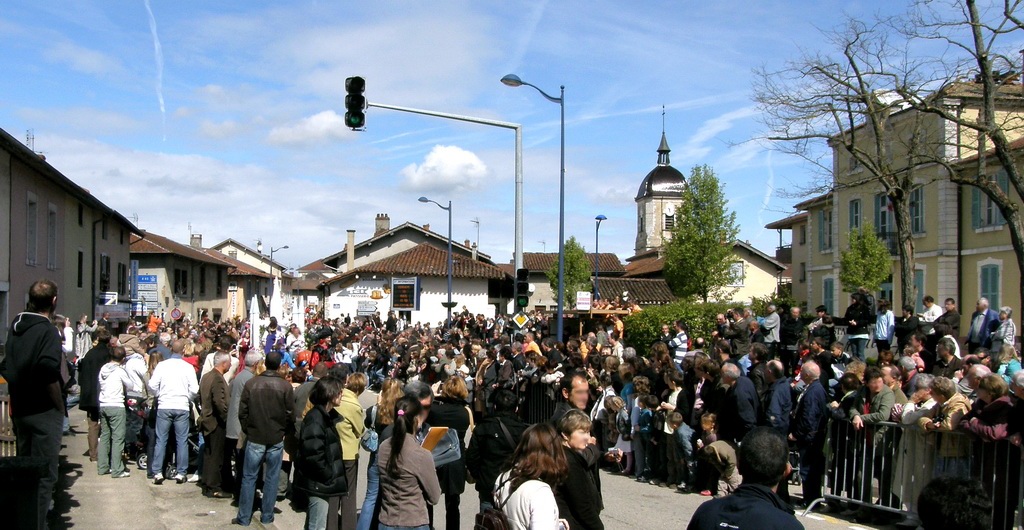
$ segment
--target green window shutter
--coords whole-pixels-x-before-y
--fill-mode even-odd
[[[982,223],[981,200],[981,191],[975,187],[971,187],[971,220],[973,229],[977,229],[981,227]]]
[[[1008,177],[1005,170],[1001,169],[996,173],[996,183],[1003,192],[1008,194]],[[996,207],[996,225],[1004,225],[1006,222],[1000,210]]]

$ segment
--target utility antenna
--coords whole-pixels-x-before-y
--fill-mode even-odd
[[[35,139],[34,130],[29,128],[26,132],[26,145],[31,151],[35,152],[35,148],[34,143]]]
[[[137,213],[133,213],[131,217],[133,221],[133,223],[136,227],[138,226],[139,218],[139,217]]]
[[[663,135],[665,132],[665,107],[666,106],[662,105],[662,129]]]
[[[542,248],[544,253],[546,253],[546,242],[545,240],[541,240],[537,242],[541,244],[542,244]]]
[[[476,217],[472,219],[471,218],[471,222],[475,224],[477,229],[476,240],[476,244],[479,249],[480,241],[480,221],[479,217]]]

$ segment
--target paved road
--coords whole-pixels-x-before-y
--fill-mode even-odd
[[[132,477],[118,480],[96,474],[95,464],[88,462],[85,415],[76,409],[71,414],[73,429],[79,435],[65,438],[61,470],[66,490],[58,495],[56,508],[61,518],[54,528],[98,529],[109,530],[142,528],[180,530],[230,527],[230,521],[236,511],[227,501],[204,498],[195,484],[176,484],[170,481],[158,486],[146,479],[145,472],[131,467]],[[691,514],[706,499],[695,495],[682,495],[668,489],[638,483],[626,477],[604,474],[602,481],[605,503],[602,519],[609,530],[641,528],[646,529],[684,529]],[[813,515],[814,519],[806,518],[800,520],[808,530],[834,530],[852,528],[872,528],[825,516]],[[279,504],[282,511],[268,528],[295,529],[302,528],[305,514],[294,511],[287,503]],[[462,498],[462,528],[471,530],[478,502],[475,490],[470,485]],[[357,493],[361,500],[365,491],[365,470],[361,470]],[[443,501],[435,513],[435,520],[444,521]],[[364,405],[372,404],[375,397],[364,394]],[[258,514],[252,526],[259,528]]]

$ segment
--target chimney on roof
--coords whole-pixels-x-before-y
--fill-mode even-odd
[[[190,239],[190,246],[197,249],[202,249],[202,234],[191,234]]]
[[[472,242],[468,239],[465,239],[464,242],[464,246],[469,247],[470,247],[471,243]]]
[[[374,236],[377,236],[381,234],[390,230],[390,218],[388,214],[384,213],[376,214],[375,223],[375,227]]]
[[[354,267],[354,257],[355,235],[356,231],[352,229],[347,231],[346,258],[346,271],[351,271]]]
[[[478,247],[476,243],[473,243],[471,249],[472,247],[472,259],[473,261],[477,261],[478,257]],[[468,239],[467,242],[468,244]]]
[[[423,230],[429,232],[430,230],[430,224],[424,224],[423,226]]]

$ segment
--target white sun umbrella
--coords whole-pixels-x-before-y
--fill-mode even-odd
[[[269,306],[269,310],[270,316],[276,318],[279,326],[287,326],[288,320],[285,319],[282,292],[281,294],[282,286],[280,277],[274,277]]]
[[[267,325],[267,321],[261,317],[258,297],[261,295],[257,292],[252,294],[248,315],[248,319],[250,328],[250,336],[251,344],[260,351],[262,351],[262,344],[263,338],[259,330]]]

